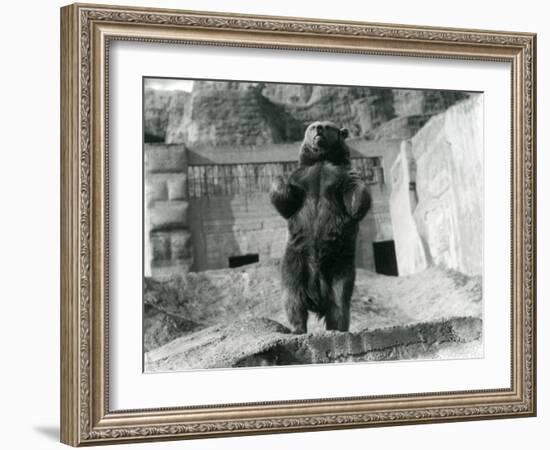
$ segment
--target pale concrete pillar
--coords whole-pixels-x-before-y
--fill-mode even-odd
[[[416,165],[412,153],[411,140],[404,140],[401,145],[400,151],[391,169],[391,180],[392,188],[390,198],[390,210],[399,275],[408,275],[424,270],[427,266],[427,259],[413,214],[417,204],[416,189]]]
[[[144,243],[144,276],[163,277],[188,272],[193,263],[191,235],[189,228],[189,202],[187,196],[187,161],[186,150],[183,145],[169,144],[145,144],[144,214]]]

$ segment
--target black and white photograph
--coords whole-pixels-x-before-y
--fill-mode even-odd
[[[374,363],[399,360],[428,360],[482,358],[483,354],[483,93],[475,92],[370,86],[348,86],[143,77],[143,366],[145,372],[342,363]]]

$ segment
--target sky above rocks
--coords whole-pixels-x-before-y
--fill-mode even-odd
[[[149,78],[144,79],[145,88],[148,88],[162,90],[179,90],[184,91],[191,92],[193,85],[193,80],[177,79]]]

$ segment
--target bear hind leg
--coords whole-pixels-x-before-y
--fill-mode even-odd
[[[308,311],[303,300],[295,293],[286,292],[284,301],[286,314],[294,334],[303,334],[307,333],[307,329]]]
[[[354,277],[349,277],[351,278],[335,280],[332,286],[333,294],[333,298],[327,311],[325,317],[326,330],[349,331],[350,319],[350,306],[354,283]]]

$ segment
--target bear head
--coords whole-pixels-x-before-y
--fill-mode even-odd
[[[332,122],[328,121],[316,121],[309,125],[305,131],[304,138],[300,151],[300,165],[312,165],[318,162],[327,161],[337,165],[346,164],[350,164],[350,156],[349,149],[344,141],[348,137],[349,133],[346,128],[340,128]]]

